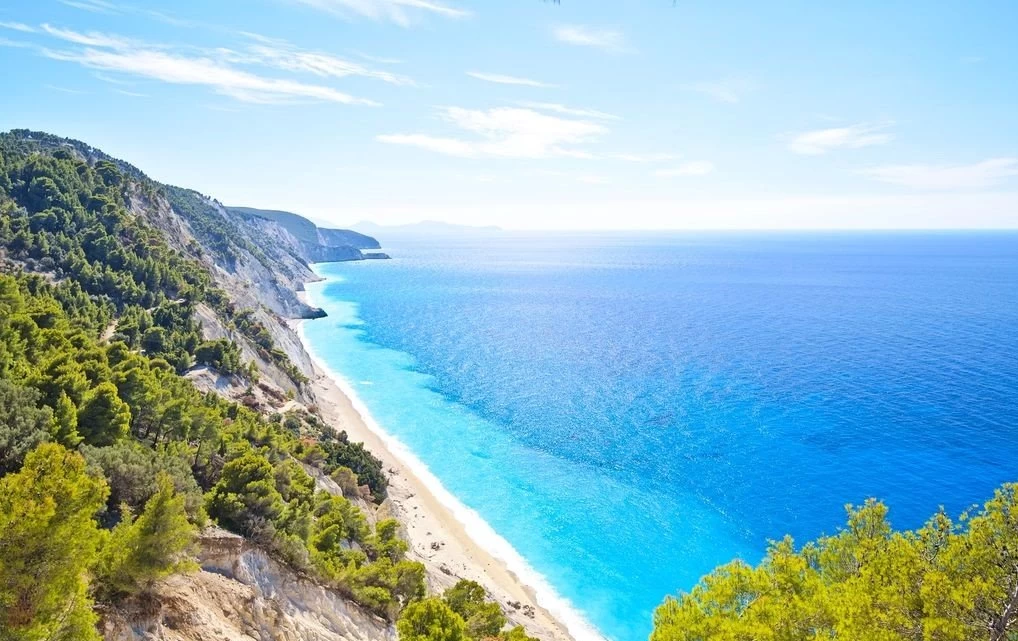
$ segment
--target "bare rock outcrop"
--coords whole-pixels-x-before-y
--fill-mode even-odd
[[[200,572],[171,577],[158,585],[151,596],[133,601],[103,615],[103,637],[109,641],[396,641],[394,627],[344,598],[333,590],[295,572],[243,538],[214,528],[205,532],[201,538]]]

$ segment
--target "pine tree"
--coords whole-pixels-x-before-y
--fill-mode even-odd
[[[54,407],[53,418],[53,426],[51,433],[53,440],[69,448],[75,448],[81,443],[82,439],[77,430],[77,408],[66,393],[62,391]]]
[[[56,444],[46,443],[29,453],[20,472],[0,478],[0,641],[25,641],[41,639],[93,641],[100,638],[94,627],[96,620],[88,594],[88,567],[94,562],[101,535],[93,517],[105,501],[107,490],[105,482],[88,474],[83,457]]]
[[[78,430],[86,442],[92,445],[101,446],[111,445],[129,433],[131,418],[131,413],[128,406],[118,395],[116,386],[108,381],[100,384],[85,395],[77,416],[78,420]]]
[[[434,597],[410,603],[404,610],[397,624],[400,641],[463,641],[467,639],[465,623],[462,618],[447,605],[443,600]]]
[[[150,589],[155,582],[171,574],[196,569],[192,556],[195,538],[195,527],[188,522],[184,496],[175,492],[172,479],[168,474],[160,473],[157,480],[157,491],[147,502],[141,515],[135,521],[129,509],[124,508],[122,520],[113,530],[101,554],[97,572],[97,580],[106,596],[114,596],[137,593]]]

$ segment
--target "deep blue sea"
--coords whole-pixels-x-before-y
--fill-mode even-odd
[[[380,425],[414,452],[455,496],[475,510],[604,635],[616,641],[644,641],[651,628],[651,612],[666,594],[692,587],[703,573],[737,556],[756,562],[770,540],[789,533],[802,541],[833,531],[844,521],[844,505],[875,496],[887,502],[896,527],[917,527],[942,504],[953,514],[988,498],[1001,482],[1018,480],[1018,233],[521,234],[505,233],[476,238],[381,241],[394,260],[317,265],[325,281],[308,286],[312,300],[331,315],[305,325],[306,339],[323,362],[347,379]]]

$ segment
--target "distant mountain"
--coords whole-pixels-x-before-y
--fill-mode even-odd
[[[488,234],[499,233],[504,230],[496,226],[479,226],[461,225],[438,221],[424,221],[410,224],[386,226],[367,221],[362,221],[351,226],[356,230],[367,234],[378,235],[384,237],[397,235],[442,236]]]

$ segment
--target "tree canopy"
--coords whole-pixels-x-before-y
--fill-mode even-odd
[[[670,597],[655,611],[652,641],[757,641],[795,639],[864,639],[878,641],[1003,641],[1015,638],[1018,617],[1018,485],[1004,485],[981,509],[963,515],[956,523],[941,511],[916,531],[894,531],[887,518],[887,506],[872,500],[857,508],[849,506],[847,525],[835,535],[822,538],[797,549],[790,538],[772,543],[763,561],[755,567],[738,560],[721,567],[705,577],[693,590],[676,598]]]

